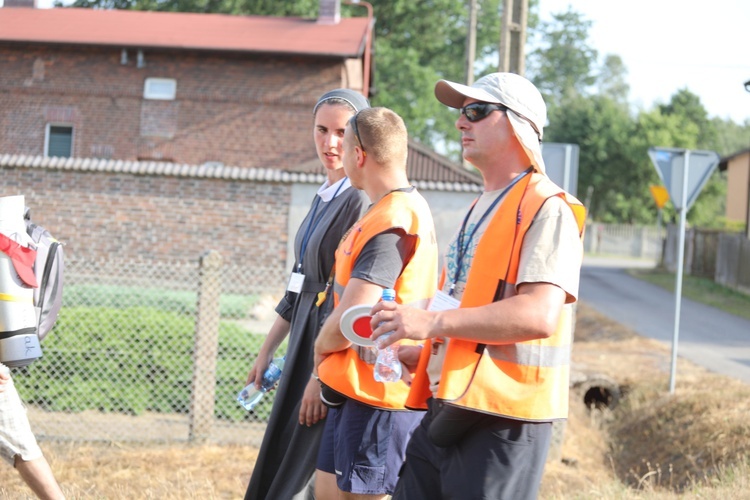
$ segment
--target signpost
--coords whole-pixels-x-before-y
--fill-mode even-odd
[[[542,156],[545,164],[547,176],[555,183],[573,196],[577,196],[578,173],[579,161],[579,146],[576,144],[552,143],[542,143]]]
[[[717,153],[710,151],[694,151],[676,148],[661,148],[653,147],[648,150],[649,156],[666,188],[675,208],[680,214],[678,253],[678,261],[676,273],[674,330],[673,337],[670,382],[670,393],[674,394],[681,300],[686,217],[687,212],[719,163],[720,158]]]

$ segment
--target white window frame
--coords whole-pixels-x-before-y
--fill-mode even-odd
[[[44,151],[44,157],[50,157],[49,152],[49,144],[51,127],[66,127],[71,129],[70,157],[74,157],[75,145],[75,128],[73,124],[67,123],[60,123],[52,122],[46,124],[45,128]]]
[[[143,98],[151,100],[175,100],[176,96],[176,89],[177,83],[175,79],[169,78],[146,78],[144,82],[144,87]],[[169,86],[165,89],[164,85]]]

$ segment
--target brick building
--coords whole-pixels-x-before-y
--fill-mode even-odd
[[[319,95],[334,87],[347,87],[368,94],[371,78],[369,61],[372,18],[339,18],[339,0],[321,0],[319,19],[76,9],[8,8],[0,9],[0,196],[23,194],[36,219],[66,243],[66,255],[73,259],[133,259],[137,261],[195,260],[209,249],[219,249],[228,264],[253,268],[258,288],[276,291],[283,285],[290,256],[290,241],[316,189],[323,179],[312,141],[310,111]],[[444,224],[443,239],[454,225],[453,212],[464,208],[479,189],[480,178],[417,143],[410,144],[409,175],[426,194],[431,190],[438,224]]]
[[[371,23],[366,17],[338,19],[334,13],[313,19],[80,9],[4,8],[0,9],[0,151],[12,154],[134,160],[155,160],[194,164],[214,162],[245,167],[287,168],[311,159],[309,111],[320,93],[337,86],[367,92],[364,66]],[[321,14],[326,4],[339,3],[322,1]]]

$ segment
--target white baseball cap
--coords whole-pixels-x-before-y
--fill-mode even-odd
[[[439,101],[447,106],[458,109],[462,107],[465,99],[469,98],[484,102],[504,105],[511,111],[507,115],[516,135],[532,162],[540,172],[545,173],[545,168],[541,151],[541,143],[543,136],[543,128],[547,118],[546,107],[542,95],[532,82],[522,76],[512,73],[493,73],[484,76],[469,86],[445,80],[438,81],[435,87],[435,96]]]

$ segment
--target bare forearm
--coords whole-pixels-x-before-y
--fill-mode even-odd
[[[553,285],[545,284],[524,285],[519,294],[500,301],[479,307],[453,309],[438,311],[427,311],[396,305],[392,303],[379,303],[372,309],[376,316],[371,323],[374,329],[372,337],[374,341],[387,332],[394,331],[380,347],[383,347],[404,338],[419,340],[441,337],[453,338],[489,344],[506,344],[548,337],[555,332],[566,295],[563,290]]]
[[[339,324],[342,313],[341,307],[337,307],[329,316],[325,322],[318,335],[315,345],[315,351],[316,355],[325,356],[342,350],[347,348],[352,344],[341,333]]]
[[[437,313],[434,329],[430,336],[435,337],[439,336],[490,344],[507,344],[548,337],[554,333],[559,318],[560,306],[540,304],[531,297],[519,295],[499,302],[480,307],[448,310]]]
[[[276,319],[269,330],[266,338],[263,343],[260,352],[272,355],[278,348],[289,333],[291,324],[281,316],[277,315]]]
[[[316,359],[345,349],[351,346],[351,342],[344,337],[340,329],[340,318],[346,310],[355,305],[368,304],[375,304],[379,299],[382,291],[382,287],[360,279],[352,278],[347,285],[339,303],[323,325],[315,345]]]

